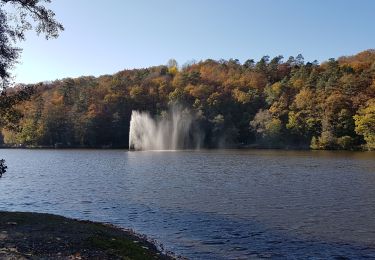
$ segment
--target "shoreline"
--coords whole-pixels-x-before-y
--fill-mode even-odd
[[[196,149],[177,149],[180,150],[274,150],[297,151],[337,151],[358,152],[371,152],[375,151],[362,148],[352,149],[314,149],[303,147],[295,147],[291,146],[283,147],[270,147],[255,145],[250,145],[246,146],[225,147],[221,148],[209,148],[211,147]],[[100,146],[96,147],[80,146],[65,146],[61,147],[47,146],[6,146],[0,145],[0,149],[14,149],[37,150],[118,150],[135,151],[126,147],[122,147]]]
[[[0,259],[28,259],[32,258],[53,259],[161,259],[165,260],[176,259],[172,252],[162,252],[155,241],[150,241],[146,236],[138,234],[131,230],[124,229],[111,224],[68,218],[62,216],[44,213],[28,212],[16,212],[0,211]]]

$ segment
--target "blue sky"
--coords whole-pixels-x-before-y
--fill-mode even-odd
[[[29,33],[26,41],[21,44],[23,51],[21,62],[14,71],[15,82],[30,83],[86,75],[112,74],[123,69],[138,68],[164,64],[172,57],[182,64],[192,60],[237,58],[242,62],[249,58],[258,59],[265,55],[275,56],[281,54],[286,58],[302,53],[306,60],[311,61],[316,60],[323,61],[329,58],[354,54],[366,49],[375,48],[375,0],[316,0],[312,1],[302,0],[136,0],[53,0],[49,7],[55,11],[58,20],[62,22],[66,29],[58,39],[46,41],[43,37],[38,37],[33,33]]]

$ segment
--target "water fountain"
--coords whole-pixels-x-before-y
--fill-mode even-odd
[[[168,111],[163,112],[161,116],[154,118],[147,112],[133,111],[131,116],[129,138],[129,149],[140,150],[174,150],[190,148],[196,149],[199,148],[201,140],[199,131],[194,131],[193,126],[194,117],[190,110],[178,106],[174,106]]]

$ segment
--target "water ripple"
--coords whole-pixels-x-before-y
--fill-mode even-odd
[[[0,155],[7,160],[9,170],[1,181],[0,210],[37,211],[64,215],[70,217],[108,222],[125,227],[131,228],[163,243],[165,248],[193,259],[342,259],[375,258],[375,205],[373,201],[375,194],[375,153],[337,152],[241,151],[235,150],[227,151],[136,152],[92,150],[3,150]]]

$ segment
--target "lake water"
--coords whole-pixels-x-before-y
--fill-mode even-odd
[[[192,259],[255,259],[259,258],[292,259],[331,259],[371,257],[375,259],[375,153],[367,152],[280,151],[266,150],[224,150],[220,151],[132,152],[117,150],[19,150],[1,149],[0,158],[6,158],[9,170],[0,181],[0,210],[48,212],[76,218],[108,222],[132,229],[162,243],[165,248]]]

